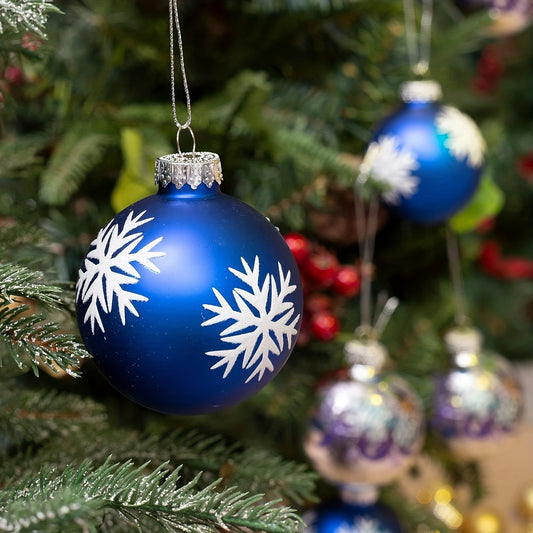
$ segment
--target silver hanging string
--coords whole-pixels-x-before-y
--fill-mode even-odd
[[[414,0],[403,0],[403,7],[405,23],[405,29],[408,55],[410,67],[413,73],[420,76],[424,75],[429,71],[431,44],[431,33],[433,14],[433,0],[422,0],[422,12],[420,20],[420,32],[417,31],[415,20]]]
[[[468,324],[468,318],[466,313],[465,296],[461,268],[458,241],[457,237],[455,233],[447,223],[446,226],[446,237],[447,251],[452,287],[454,295],[456,309],[455,310],[455,321],[458,326],[463,326]]]
[[[372,323],[372,296],[371,291],[372,273],[372,265],[378,221],[379,205],[379,197],[373,192],[368,203],[368,215],[366,215],[364,203],[357,189],[366,181],[366,176],[361,174],[355,185],[354,192],[356,225],[360,250],[361,266],[361,281],[360,302],[361,324],[358,330],[364,334],[369,333],[373,330]]]
[[[181,30],[178,11],[178,0],[169,0],[169,20],[170,54],[171,93],[173,118],[175,124],[178,129],[176,137],[178,152],[182,153],[180,145],[180,132],[183,130],[188,130],[193,140],[193,152],[195,152],[195,139],[194,134],[190,126],[192,119],[190,96],[185,68],[184,55]],[[179,61],[182,77],[185,96],[186,101],[187,117],[186,121],[182,124],[177,117],[176,102],[175,62],[174,53],[174,27],[176,31],[178,45]]]

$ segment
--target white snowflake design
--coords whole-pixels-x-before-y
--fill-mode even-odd
[[[396,138],[391,135],[384,135],[369,145],[360,167],[360,172],[374,180],[385,185],[388,189],[381,194],[386,202],[393,204],[399,203],[401,197],[410,198],[417,190],[419,179],[411,173],[418,169],[419,165],[414,155],[409,151],[401,148]]]
[[[159,274],[161,272],[151,260],[167,254],[151,250],[162,241],[163,237],[155,239],[140,249],[135,250],[144,238],[143,232],[131,233],[154,218],[142,218],[146,211],[142,212],[135,216],[132,210],[128,215],[121,230],[119,224],[112,221],[104,228],[100,230],[96,238],[92,243],[93,247],[86,256],[83,267],[79,272],[79,279],[77,285],[77,299],[81,299],[82,303],[90,302],[84,317],[84,323],[90,321],[91,329],[94,334],[96,324],[105,334],[105,330],[102,320],[101,313],[111,313],[116,296],[118,309],[122,324],[126,325],[126,309],[138,318],[139,314],[133,302],[148,302],[148,297],[126,290],[121,286],[137,284],[141,276],[132,263],[137,263],[152,272]]]
[[[444,106],[436,118],[436,127],[440,134],[447,135],[445,145],[457,160],[466,159],[467,166],[474,167],[479,167],[483,164],[486,145],[480,131],[474,121],[469,117],[453,107],[448,106]]]
[[[218,357],[219,361],[210,368],[215,369],[225,365],[223,379],[227,377],[242,353],[242,369],[254,369],[246,381],[246,384],[256,376],[260,382],[266,371],[274,372],[274,366],[269,355],[278,356],[284,348],[285,342],[290,350],[297,333],[297,324],[301,315],[295,316],[294,304],[284,299],[296,290],[296,285],[291,285],[291,272],[284,273],[282,267],[278,262],[279,289],[274,275],[267,273],[261,286],[259,275],[259,259],[256,255],[252,269],[243,257],[241,257],[243,272],[232,268],[227,269],[248,286],[251,290],[235,288],[232,292],[237,308],[233,308],[217,289],[212,289],[220,305],[203,304],[204,308],[214,313],[213,317],[203,322],[201,326],[208,326],[230,320],[234,322],[220,333],[221,341],[237,346],[223,350],[209,351],[206,355]]]

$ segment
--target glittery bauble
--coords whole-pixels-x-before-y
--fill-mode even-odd
[[[310,426],[304,442],[305,451],[318,472],[331,483],[343,486],[363,484],[382,485],[392,482],[409,466],[421,447],[424,436],[424,418],[419,400],[405,381],[399,375],[382,373],[381,367],[386,357],[386,350],[378,343],[361,343],[353,341],[347,344],[345,349],[348,359],[352,364],[345,377],[331,382],[320,389],[318,405],[312,416]]]
[[[431,425],[447,442],[456,455],[463,459],[478,459],[498,450],[504,441],[513,433],[521,419],[523,408],[523,396],[521,388],[508,361],[502,357],[482,350],[479,342],[469,347],[467,343],[452,350],[454,357],[454,365],[449,372],[436,378]]]
[[[395,515],[388,507],[378,503],[366,506],[342,502],[338,502],[319,506],[305,514],[303,518],[306,524],[305,533],[401,533],[403,529]]]
[[[252,395],[265,386],[282,368],[295,344],[302,314],[302,290],[297,265],[281,234],[264,216],[240,201],[220,191],[220,160],[216,154],[201,152],[166,155],[156,161],[156,181],[160,184],[158,193],[137,202],[122,211],[103,228],[93,242],[80,270],[77,288],[77,308],[79,328],[86,347],[109,382],[131,400],[157,411],[179,414],[197,414],[228,407]]]
[[[455,108],[440,103],[441,89],[437,83],[430,81],[420,81],[403,84],[401,92],[403,105],[379,125],[372,138],[359,170],[383,189],[383,198],[402,218],[419,223],[437,223],[447,220],[465,206],[477,189],[484,163],[485,143],[479,130],[473,120]]]
[[[530,24],[533,18],[533,0],[455,0],[456,4],[464,13],[468,14],[481,11],[487,11],[493,21],[489,28],[489,32],[495,36],[504,36],[513,34],[519,32]]]

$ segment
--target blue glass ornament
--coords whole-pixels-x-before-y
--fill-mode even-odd
[[[94,240],[80,269],[76,300],[79,328],[84,342],[100,370],[110,383],[131,400],[156,411],[178,414],[199,414],[231,406],[256,393],[279,372],[293,349],[299,330],[302,313],[302,290],[297,265],[282,236],[269,220],[240,200],[222,193],[219,186],[222,176],[219,157],[208,151],[166,155],[156,161],[157,194],[138,201],[116,215]]]
[[[374,503],[367,505],[340,501],[322,505],[305,514],[304,519],[306,526],[303,533],[401,533],[403,530],[395,514],[387,507],[379,503]]]
[[[379,184],[383,191],[383,198],[402,218],[419,223],[437,223],[447,220],[464,206],[472,197],[478,186],[484,161],[485,143],[477,127],[471,119],[453,107],[442,105],[440,101],[440,86],[432,81],[406,82],[401,91],[403,105],[379,125],[370,142],[360,168],[362,174]]]
[[[432,416],[430,422],[431,426],[446,442],[452,451],[460,458],[466,460],[476,460],[495,452],[512,436],[521,420],[523,411],[523,395],[521,387],[508,361],[502,356],[482,350],[481,337],[478,331],[470,328],[454,328],[446,334],[446,343],[453,356],[453,366],[448,372],[438,376],[435,384]]]

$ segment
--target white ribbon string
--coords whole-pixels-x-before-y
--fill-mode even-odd
[[[433,0],[422,0],[422,12],[420,20],[420,32],[417,31],[415,20],[415,12],[413,0],[403,0],[403,7],[405,22],[405,29],[409,62],[412,72],[416,75],[424,75],[429,71],[431,44],[431,31],[433,15]]]

